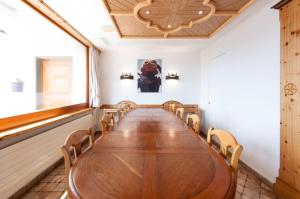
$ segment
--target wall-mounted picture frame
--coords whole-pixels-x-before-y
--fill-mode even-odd
[[[162,91],[162,60],[160,59],[138,59],[137,62],[137,71],[138,76],[137,81],[137,87],[138,93],[161,93]]]

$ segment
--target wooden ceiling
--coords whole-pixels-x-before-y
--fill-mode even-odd
[[[255,1],[256,0],[103,0],[108,11],[116,27],[121,38],[208,38],[213,36],[218,31]]]

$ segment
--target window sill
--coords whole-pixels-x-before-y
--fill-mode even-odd
[[[89,113],[93,111],[95,109],[91,108],[85,108],[78,111],[76,111],[61,115],[53,118],[47,119],[37,122],[27,125],[22,126],[17,128],[11,129],[0,133],[0,141],[3,141],[8,139],[17,137],[25,134],[31,131],[37,130],[62,121],[68,119],[70,119],[77,116],[81,114]]]

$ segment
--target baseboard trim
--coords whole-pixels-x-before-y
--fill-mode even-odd
[[[300,192],[289,185],[279,178],[278,179],[277,177],[276,182],[274,185],[274,189],[276,196],[280,199],[299,199],[300,197]]]
[[[251,170],[249,171],[256,176],[259,180],[265,184],[270,187],[274,190],[274,183],[273,183],[259,173],[255,170],[253,169],[244,162],[240,160],[239,159],[239,164],[240,164],[247,168],[247,170]]]

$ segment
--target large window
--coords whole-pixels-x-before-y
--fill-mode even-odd
[[[87,102],[87,47],[82,44],[24,3],[18,0],[0,0],[0,99],[0,119],[34,112],[85,103]]]

